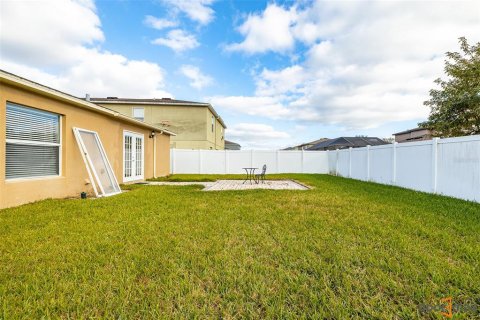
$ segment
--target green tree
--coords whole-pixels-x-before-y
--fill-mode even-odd
[[[439,78],[434,81],[440,88],[430,90],[430,100],[424,102],[425,105],[431,108],[430,114],[428,120],[419,124],[420,127],[428,128],[434,131],[435,136],[446,137],[480,134],[480,41],[474,45],[469,45],[466,38],[462,37],[459,40],[461,52],[447,52],[444,70],[447,77],[446,81]]]

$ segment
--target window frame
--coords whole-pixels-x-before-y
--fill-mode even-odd
[[[145,121],[145,108],[143,107],[132,107],[132,117],[137,120],[140,121]],[[143,116],[141,120],[139,119],[141,118],[135,117],[135,110],[142,110],[143,112]]]
[[[46,179],[57,178],[63,176],[63,133],[63,115],[53,112],[10,101],[6,101],[5,107],[7,108],[8,104],[16,106],[21,107],[52,114],[58,116],[59,128],[59,143],[43,142],[29,140],[11,139],[6,138],[6,130],[5,133],[5,182],[15,182]],[[6,148],[7,144],[25,145],[46,146],[51,146],[58,147],[58,174],[52,175],[37,176],[25,177],[11,178],[7,178],[6,157]],[[5,129],[7,124],[5,119]]]

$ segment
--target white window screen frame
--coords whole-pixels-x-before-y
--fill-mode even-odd
[[[121,192],[119,185],[112,167],[109,161],[102,143],[97,132],[81,128],[73,127],[74,134],[76,139],[84,162],[96,197],[106,197],[118,194],[122,193]],[[113,178],[111,182],[116,185],[120,191],[116,192],[109,193],[105,193],[104,188],[94,167],[91,159],[87,149],[79,132],[84,132],[94,134],[96,142],[102,155],[105,160],[107,165],[112,173]],[[97,189],[97,184],[99,189]]]
[[[145,108],[143,107],[133,107],[132,114],[133,118],[135,118],[137,120],[144,121],[145,119]],[[138,117],[135,115],[135,111],[137,110],[141,110],[143,115],[143,117]]]
[[[7,109],[8,104],[19,107],[23,108],[36,110],[41,112],[48,113],[53,115],[58,116],[59,128],[59,142],[57,143],[34,141],[30,140],[10,139],[6,138],[5,143],[5,148],[7,144],[26,145],[41,146],[53,146],[58,147],[58,169],[57,167],[58,174],[51,175],[35,176],[28,177],[8,178],[6,176],[6,162],[5,165],[5,180],[10,182],[26,180],[35,180],[62,177],[62,156],[63,152],[62,145],[63,139],[62,135],[63,127],[62,120],[62,115],[52,112],[45,110],[40,109],[27,106],[13,102],[7,101],[6,106]]]

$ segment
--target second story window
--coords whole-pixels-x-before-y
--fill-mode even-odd
[[[211,131],[214,132],[215,119],[213,115],[211,118]]]
[[[144,116],[144,112],[145,114],[144,108],[138,107],[134,107],[133,110],[133,117],[137,120],[144,121],[145,117]]]

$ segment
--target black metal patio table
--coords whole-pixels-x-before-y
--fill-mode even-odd
[[[243,184],[248,181],[250,181],[250,184],[252,184],[252,179],[254,179],[254,176],[255,170],[259,168],[257,168],[245,167],[247,168],[243,168],[246,172],[246,178],[243,183]]]

